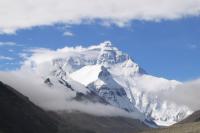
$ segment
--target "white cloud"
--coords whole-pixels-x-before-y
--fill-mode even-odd
[[[1,56],[0,54],[0,60],[14,60],[14,58],[6,56]]]
[[[68,54],[74,54],[74,52],[77,53],[86,49],[87,48],[80,47],[82,46],[79,46],[75,47],[66,47],[59,49],[53,50],[45,48],[40,48],[28,49],[24,50],[24,53],[20,53],[19,56],[24,59],[26,60],[23,63],[24,66],[31,66],[33,62],[36,66],[37,65],[44,62],[50,61],[57,58],[64,58],[68,56],[70,55]]]
[[[22,69],[24,70],[20,70],[9,72],[1,72],[0,70],[0,81],[1,81],[13,87],[24,95],[30,98],[30,100],[36,104],[37,105],[45,109],[50,110],[60,111],[64,110],[69,111],[79,111],[93,115],[100,116],[121,116],[131,118],[144,119],[143,115],[138,115],[133,113],[129,113],[125,111],[115,107],[109,105],[105,105],[98,103],[80,102],[72,100],[71,101],[71,97],[74,97],[74,93],[67,89],[62,87],[56,88],[51,88],[45,85],[43,79],[32,71],[28,69]]]
[[[99,19],[107,23],[114,23],[120,26],[123,26],[131,20],[136,20],[157,21],[163,19],[171,20],[181,18],[188,16],[196,16],[200,14],[200,0],[72,0],[33,0],[0,0],[0,33],[15,33],[15,31],[19,29],[30,28],[34,26],[51,25],[57,23],[74,24],[78,24],[87,21],[91,22],[95,19]]]
[[[7,41],[9,42],[0,42],[0,46],[16,46],[16,43],[14,42]]]
[[[198,80],[189,81],[179,85],[174,89],[168,92],[167,91],[164,95],[162,92],[160,93],[161,97],[164,97],[162,98],[167,99],[171,101],[175,102],[180,105],[181,103],[181,105],[185,105],[189,107],[190,108],[195,111],[200,109],[200,104],[199,100],[200,96],[200,79],[196,79]]]
[[[62,34],[65,36],[71,36],[71,37],[75,35],[71,32],[69,31],[67,31]]]
[[[200,110],[200,104],[199,100],[200,96],[200,78],[196,80],[193,80],[181,83],[174,80],[172,80],[170,81],[162,78],[158,78],[147,75],[143,75],[135,80],[136,84],[136,86],[140,87],[142,91],[146,92],[151,94],[152,96],[157,97],[161,100],[168,101],[172,103],[176,103],[177,105],[181,105],[189,107],[192,111]],[[166,91],[162,91],[166,89],[167,88],[171,88]]]

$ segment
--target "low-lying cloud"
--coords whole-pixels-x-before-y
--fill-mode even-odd
[[[88,22],[92,22],[95,20],[101,20],[104,25],[115,24],[122,27],[128,23],[132,20],[156,21],[163,20],[172,20],[182,18],[189,16],[198,16],[200,13],[200,0],[0,0],[0,33],[6,33],[8,34],[15,33],[16,30],[30,28],[35,26],[39,26],[52,25],[57,23],[70,24],[79,24]]]
[[[11,86],[21,93],[26,96],[33,102],[37,105],[47,110],[62,111],[67,111],[69,112],[78,111],[89,114],[97,116],[119,116],[138,119],[144,119],[143,115],[133,113],[129,113],[125,111],[115,107],[109,105],[105,105],[98,103],[83,102],[79,102],[71,99],[77,94],[65,88],[59,87],[60,88],[48,87],[48,86],[44,84],[44,80],[40,77],[35,74],[33,74],[33,72],[29,70],[17,70],[19,71],[7,72],[0,72],[0,81],[1,81]]]
[[[162,101],[167,101],[170,103],[174,103],[177,105],[185,106],[189,107],[192,111],[200,110],[200,104],[199,100],[200,96],[200,79],[184,82],[183,83],[173,80],[169,80],[162,78],[153,77],[148,75],[142,75],[144,76],[139,76],[139,78],[136,78],[136,84],[138,88],[139,86],[141,90],[155,97],[157,97]],[[166,88],[169,88],[167,91]]]
[[[200,104],[199,100],[200,96],[200,79],[195,80],[191,81],[190,81],[177,86],[176,88],[171,91],[170,91],[166,94],[162,94],[165,96],[163,97],[169,100],[169,101],[173,101],[174,103],[174,101],[178,104],[185,105],[192,109],[193,111],[200,110]]]

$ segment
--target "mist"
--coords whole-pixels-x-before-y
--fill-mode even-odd
[[[98,103],[83,102],[79,102],[71,99],[75,97],[76,93],[65,88],[60,87],[58,88],[50,87],[45,84],[44,85],[44,80],[38,75],[34,74],[31,70],[21,70],[23,69],[15,71],[7,72],[0,72],[0,81],[14,88],[21,93],[26,96],[35,104],[46,110],[61,111],[67,111],[69,112],[78,111],[89,114],[97,116],[119,116],[143,120],[144,116],[137,113],[129,113],[123,110],[109,105],[105,105]]]
[[[163,94],[163,96],[164,98],[169,100],[170,101],[174,102],[178,104],[185,105],[194,111],[199,110],[200,110],[200,101],[199,103],[200,95],[200,79],[196,79],[198,80],[189,81],[177,86],[177,87],[167,93],[168,94]]]

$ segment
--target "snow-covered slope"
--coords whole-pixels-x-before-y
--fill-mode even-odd
[[[127,88],[128,89],[130,94],[129,97],[132,101],[133,98],[135,102],[135,107],[142,112],[148,117],[152,118],[158,125],[166,126],[171,125],[183,119],[187,116],[192,113],[190,109],[188,107],[184,106],[178,105],[174,102],[169,99],[164,97],[166,93],[170,93],[177,85],[181,84],[180,82],[167,80],[165,79],[152,76],[143,74],[145,75],[138,75],[133,78],[131,77],[123,78],[120,76],[115,76],[115,80],[125,88]]]
[[[136,112],[143,113],[147,119],[152,120],[159,125],[165,125],[167,126],[175,123],[183,119],[191,113],[193,112],[188,108],[186,106],[178,105],[174,102],[164,97],[165,93],[168,93],[181,83],[177,81],[160,78],[147,74],[131,57],[112,46],[111,42],[107,41],[98,45],[85,48],[80,47],[76,48],[65,48],[49,53],[52,55],[48,59],[46,58],[42,61],[38,61],[37,55],[31,56],[24,65],[34,67],[33,69],[46,78],[50,75],[74,85],[75,87],[72,88],[83,88],[75,91],[84,93],[90,92],[94,92],[100,97],[112,105],[121,108],[130,112]],[[45,69],[45,74],[43,73]],[[52,78],[51,80],[56,80]]]
[[[102,65],[95,65],[91,66],[86,66],[75,72],[70,75],[71,78],[78,81],[86,86],[91,90],[95,92],[100,96],[110,103],[112,105],[121,108],[130,112],[132,112],[137,111],[137,110],[127,96],[125,91],[123,87],[118,84],[113,78],[106,68]]]

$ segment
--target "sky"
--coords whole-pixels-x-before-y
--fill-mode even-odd
[[[136,0],[119,0],[117,3],[112,0],[103,1],[95,0],[86,0],[82,2],[78,0],[74,2],[67,0],[60,0],[59,2],[55,0],[45,0],[41,1],[37,0],[33,2],[27,0],[23,0],[24,2],[17,0],[12,1],[10,0],[5,1],[0,0],[0,70],[14,70],[19,68],[22,61],[24,52],[32,48],[46,48],[53,49],[62,48],[66,46],[76,46],[80,45],[84,46],[88,46],[96,44],[109,40],[117,47],[124,52],[129,54],[138,64],[150,74],[157,76],[184,81],[200,78],[200,36],[200,0],[163,0],[162,2],[159,0],[151,0],[151,5],[148,0],[142,0],[139,2]]]

